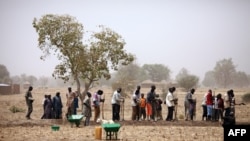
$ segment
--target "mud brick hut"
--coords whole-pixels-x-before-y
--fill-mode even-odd
[[[8,84],[0,84],[0,94],[20,94],[20,85],[18,84],[10,84],[12,85]]]
[[[12,94],[20,94],[20,84],[12,84]]]
[[[12,86],[8,84],[0,84],[0,94],[11,94],[12,92]]]

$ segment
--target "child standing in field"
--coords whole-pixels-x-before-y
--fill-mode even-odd
[[[142,92],[140,100],[140,114],[139,119],[142,120],[140,119],[145,120],[146,118],[146,98],[145,100],[144,95]]]
[[[218,121],[220,119],[222,123],[223,121],[223,117],[224,105],[224,101],[222,97],[222,94],[219,93],[217,96],[218,110],[218,119],[217,117]]]
[[[163,120],[162,113],[162,103],[163,103],[161,99],[157,93],[156,98],[156,116],[157,120]]]

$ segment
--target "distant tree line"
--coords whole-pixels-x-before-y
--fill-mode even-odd
[[[167,66],[160,64],[145,64],[141,67],[135,63],[119,68],[117,72],[114,75],[112,81],[114,82],[118,82],[126,84],[138,84],[148,79],[157,82],[164,80],[168,82],[174,81],[181,87],[185,88],[187,90],[193,87],[202,86],[208,87],[227,88],[238,87],[236,88],[249,87],[250,85],[250,75],[248,75],[244,72],[236,70],[236,66],[233,63],[232,59],[231,58],[227,59],[223,59],[218,61],[215,65],[214,70],[206,72],[203,80],[200,84],[199,77],[195,75],[190,73],[187,69],[184,68],[183,67],[175,77],[175,79],[171,79],[171,70]]]
[[[11,76],[6,66],[2,64],[0,64],[0,83],[9,84],[18,84],[23,85],[24,83],[29,82],[30,84],[30,85],[38,87],[49,87],[49,86],[53,87],[64,86],[69,85],[69,83],[64,83],[64,81],[60,79],[55,79],[52,77],[45,76],[37,77],[32,75],[28,75],[24,73],[20,75],[17,75]]]
[[[250,75],[248,75],[244,72],[236,70],[236,66],[233,63],[232,58],[227,59],[219,60],[212,71],[207,71],[201,85],[199,82],[199,77],[189,73],[187,69],[182,68],[176,76],[175,79],[171,79],[171,70],[166,66],[162,64],[145,64],[142,66],[140,66],[134,62],[128,65],[124,66],[123,65],[119,66],[117,71],[111,74],[111,79],[107,80],[101,77],[95,85],[105,85],[110,86],[118,84],[118,85],[123,87],[128,93],[132,92],[134,90],[135,86],[146,80],[151,80],[154,82],[160,82],[164,80],[167,82],[175,81],[179,86],[188,89],[202,85],[206,87],[216,87],[221,88],[238,87],[236,88],[249,87],[250,85]],[[69,84],[60,79],[54,79],[51,77],[42,76],[38,78],[34,76],[30,75],[22,74],[19,76],[10,76],[9,72],[5,65],[0,64],[0,83],[9,83],[22,84],[27,81],[32,85],[43,87],[50,86],[65,86]],[[70,78],[71,85],[74,83],[74,78]]]

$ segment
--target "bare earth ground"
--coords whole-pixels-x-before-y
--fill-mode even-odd
[[[34,110],[31,116],[32,120],[25,120],[26,106],[24,96],[25,90],[22,90],[22,94],[10,95],[0,95],[0,141],[19,141],[30,140],[34,141],[47,140],[53,141],[55,140],[59,141],[78,140],[84,141],[95,140],[95,128],[101,125],[92,121],[90,126],[86,127],[81,124],[80,127],[71,127],[71,124],[66,119],[58,120],[50,120],[40,119],[43,111],[42,104],[43,97],[45,93],[54,96],[57,90],[61,92],[62,98],[64,105],[66,101],[65,96],[68,88],[47,88],[49,89],[34,88],[33,92],[33,96],[35,99],[34,106]],[[156,122],[148,121],[135,122],[130,120],[131,116],[131,111],[130,98],[127,98],[125,102],[125,108],[124,121],[119,122],[121,127],[118,133],[118,140],[139,141],[143,140],[148,141],[160,140],[187,141],[199,140],[208,141],[223,141],[223,128],[219,122],[213,122],[201,121],[201,116],[202,112],[201,105],[201,99],[207,90],[208,89],[197,89],[194,96],[197,98],[197,112],[195,121],[185,121],[182,119],[173,122],[159,121]],[[250,104],[245,105],[236,106],[236,124],[246,123],[250,124]],[[111,94],[114,92],[108,88],[100,88],[104,90],[105,98],[104,110],[105,120],[111,120]],[[177,89],[176,93],[179,99],[178,110],[178,118],[184,113],[183,103],[185,94],[182,90]],[[237,104],[241,102],[241,96],[250,90],[245,89],[235,89],[236,100]],[[12,113],[9,109],[12,106],[16,106],[25,110],[25,112]],[[61,130],[52,132],[51,125],[59,125]],[[166,119],[167,110],[166,105],[163,104],[163,118]],[[224,94],[227,90],[220,89],[216,90],[216,94],[220,93]],[[102,129],[102,140],[105,140],[105,131]],[[142,93],[147,93],[149,89],[142,88]],[[157,93],[161,93],[161,89],[157,88]],[[93,94],[97,89],[97,88],[90,91]],[[81,113],[80,108],[77,114]],[[65,105],[63,111],[65,115]]]

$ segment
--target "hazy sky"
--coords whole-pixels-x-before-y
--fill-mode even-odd
[[[121,35],[124,39],[126,43],[125,49],[129,52],[136,55],[137,61],[141,66],[144,64],[165,64],[172,72],[172,79],[179,72],[181,68],[185,68],[191,73],[203,78],[206,72],[213,69],[219,60],[231,58],[236,66],[238,71],[243,71],[250,74],[250,65],[249,61],[250,51],[250,1],[248,0],[184,0],[83,0],[0,0],[0,16],[1,20],[0,33],[0,63],[6,66],[9,71],[11,76],[23,74],[38,76],[50,76],[58,62],[56,57],[52,56],[43,61],[39,59],[42,54],[41,50],[37,47],[37,43],[38,36],[33,27],[32,22],[35,17],[39,19],[46,14],[67,14],[75,17],[78,21],[84,25],[85,31],[89,31],[98,30],[97,25],[104,25],[112,29]]]

